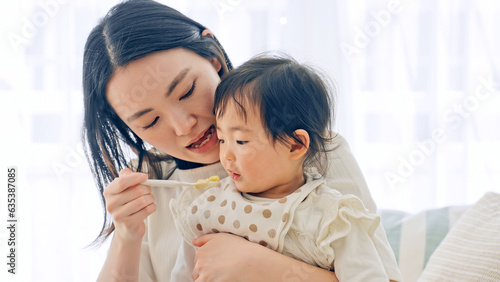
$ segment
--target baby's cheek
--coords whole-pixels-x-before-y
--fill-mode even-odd
[[[257,158],[258,154],[258,150],[254,147],[247,147],[249,148],[245,148],[241,153],[241,158],[242,158],[246,161],[255,161]]]
[[[255,139],[257,140],[252,141],[250,146],[246,147],[244,152],[245,156],[248,160],[255,160],[260,157],[260,158],[265,157],[261,154],[266,154],[266,152],[270,150],[269,149],[270,144],[268,142],[264,142],[262,138]]]

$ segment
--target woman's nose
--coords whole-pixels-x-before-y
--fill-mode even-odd
[[[196,119],[194,116],[190,115],[183,115],[180,113],[172,112],[170,115],[170,119],[171,125],[174,131],[177,136],[182,136],[187,135],[191,132],[193,128],[196,123]]]

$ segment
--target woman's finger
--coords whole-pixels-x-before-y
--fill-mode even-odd
[[[121,205],[114,203],[109,204],[108,210],[112,215],[114,221],[122,222],[127,218],[139,212],[148,206],[154,203],[154,196],[151,194],[145,194],[129,201]]]
[[[132,170],[128,168],[126,168],[122,169],[119,173],[119,177],[127,175],[133,172],[132,171]]]
[[[125,205],[137,199],[146,195],[152,195],[151,187],[144,185],[134,185],[136,186],[129,187],[121,193],[119,194],[106,195],[106,208],[110,213],[117,208]]]
[[[156,205],[154,202],[150,204],[141,209],[128,217],[128,220],[132,222],[136,222],[143,221],[157,209]]]
[[[138,184],[147,180],[148,177],[147,174],[138,172],[132,172],[128,173],[124,173],[119,177],[113,180],[104,191],[105,196],[108,195],[118,194],[130,187]]]
[[[192,244],[198,247],[201,247],[214,238],[215,235],[216,237],[216,233],[211,233],[213,234],[206,234],[201,236],[197,238],[192,241]]]
[[[115,227],[115,236],[119,236],[126,241],[133,241],[142,239],[145,231],[145,227],[144,220],[156,210],[156,205],[153,203],[140,210],[133,214],[128,216],[124,216],[118,221],[114,219]],[[122,213],[128,213],[127,211]]]
[[[139,203],[132,202],[127,205],[121,207],[116,210],[115,211],[112,216],[115,224],[124,226],[126,228],[132,228],[139,223],[142,223],[144,220],[146,218],[156,210],[156,206],[154,199],[148,199],[146,204],[143,205]]]
[[[130,213],[125,216],[131,216],[145,208],[150,205],[154,203],[154,196],[151,194],[147,194],[142,196],[141,196],[127,203],[122,207]]]

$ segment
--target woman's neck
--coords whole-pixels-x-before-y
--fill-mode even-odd
[[[176,164],[177,168],[177,169],[184,170],[192,169],[205,166],[208,164],[196,163],[187,161],[175,158],[173,158]]]

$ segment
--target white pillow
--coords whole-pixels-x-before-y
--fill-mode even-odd
[[[395,254],[400,270],[405,282],[415,282],[421,274],[429,258],[437,247],[445,237],[448,232],[458,220],[469,206],[450,206],[445,208],[432,209],[413,214],[409,214],[403,211],[389,210],[379,210],[382,224],[386,232],[388,240]]]
[[[418,281],[500,281],[500,194],[489,192],[484,195],[478,202],[468,209],[451,230],[430,258],[424,271]]]

